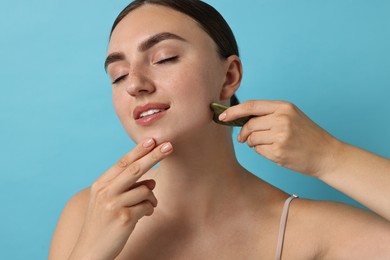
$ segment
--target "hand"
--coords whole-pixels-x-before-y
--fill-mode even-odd
[[[252,115],[254,116],[243,126],[238,137],[239,142],[246,142],[249,146],[254,148],[257,153],[273,161],[279,165],[304,174],[318,177],[325,168],[332,164],[332,161],[339,148],[340,142],[324,130],[317,125],[293,104],[287,102],[277,101],[248,101],[241,104],[231,107],[221,114],[219,119],[222,121],[230,121],[242,117]]]
[[[157,163],[169,155],[172,151],[172,147],[170,143],[165,143],[156,147],[154,139],[150,139],[141,144],[139,144],[99,178],[92,186],[90,190],[90,198],[86,218],[77,243],[71,255],[70,259],[77,259],[85,257],[89,259],[114,259],[122,250],[135,227],[138,220],[145,216],[151,216],[157,204],[157,200],[153,193],[155,185],[154,180],[146,180],[137,182],[147,171]]]

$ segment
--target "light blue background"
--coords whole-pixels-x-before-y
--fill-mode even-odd
[[[113,21],[128,1],[67,1],[49,0],[23,1],[1,1],[0,6],[0,80],[1,84],[0,105],[0,200],[0,259],[45,259],[54,228],[63,206],[72,195],[92,182],[133,146],[123,130],[112,108],[110,84],[103,67],[109,32]],[[337,0],[321,1],[305,0],[289,1],[209,0],[229,21],[239,42],[245,72],[243,83],[238,95],[241,100],[254,99],[274,99],[291,101],[297,105],[316,122],[338,138],[390,158],[390,1]],[[237,145],[238,158],[247,168],[266,180],[290,193],[298,193],[303,197],[354,202],[316,180],[293,173],[265,160],[243,145]]]

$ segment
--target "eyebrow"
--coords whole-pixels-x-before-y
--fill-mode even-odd
[[[140,44],[137,49],[141,52],[144,52],[148,50],[157,44],[165,40],[173,39],[185,42],[188,42],[185,39],[175,34],[167,32],[163,32],[152,36],[147,39]],[[112,63],[125,60],[125,56],[124,53],[120,52],[116,52],[109,54],[106,59],[104,65],[105,70],[107,71],[107,67]]]
[[[114,52],[114,53],[109,54],[105,61],[104,66],[106,72],[107,72],[107,68],[110,64],[118,61],[122,61],[125,60],[125,55],[122,53],[118,52]]]

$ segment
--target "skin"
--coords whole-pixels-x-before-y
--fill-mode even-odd
[[[246,142],[251,147],[259,154],[273,161],[282,166],[309,176],[316,177],[358,201],[390,222],[390,205],[388,201],[390,194],[390,159],[379,156],[340,141],[332,136],[313,122],[301,111],[297,107],[290,103],[278,101],[260,101],[248,101],[226,110],[220,119],[227,121],[250,115],[257,115],[242,128],[237,140],[242,143]]]
[[[127,133],[138,145],[106,172],[90,187],[76,194],[67,204],[59,220],[53,239],[48,259],[272,259],[275,255],[278,227],[283,203],[289,195],[264,182],[249,172],[237,162],[234,152],[230,129],[213,123],[209,104],[213,101],[227,104],[230,98],[239,86],[242,75],[241,64],[237,56],[231,56],[225,61],[217,55],[215,43],[193,20],[185,15],[165,7],[154,5],[146,5],[129,13],[113,32],[107,54],[121,52],[125,58],[110,64],[107,69],[112,81],[122,76],[122,80],[113,84],[112,94],[114,107]],[[390,229],[387,221],[371,213],[345,205],[299,199],[292,202],[289,215],[283,253],[284,259],[372,259],[390,254],[390,250],[385,245],[390,243]],[[134,108],[149,102],[167,103],[170,107],[164,116],[147,127],[135,124],[132,114]],[[143,52],[137,47],[145,40],[162,32],[168,32],[179,36],[186,41],[167,39]],[[177,55],[178,59],[165,62],[160,61]],[[159,167],[151,169],[159,161]]]

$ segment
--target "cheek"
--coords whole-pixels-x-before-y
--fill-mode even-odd
[[[187,66],[182,75],[183,81],[186,81],[184,89],[176,90],[182,92],[190,99],[196,99],[198,102],[204,99],[208,101],[216,100],[214,99],[219,96],[217,95],[220,83],[220,78],[214,67],[209,64],[205,63],[200,63],[196,64],[192,64],[192,66]],[[180,87],[180,85],[177,86]]]
[[[209,108],[211,102],[215,101],[216,98],[213,89],[213,82],[207,79],[204,74],[196,74],[196,75],[192,72],[191,76],[186,77],[187,84],[180,85],[171,90],[177,94],[175,101],[181,112],[181,120],[184,120],[183,125],[188,124],[187,119],[190,118],[193,123],[202,125],[206,122],[210,121],[212,116],[210,106]]]
[[[113,90],[112,95],[112,101],[114,109],[119,119],[123,122],[124,118],[125,117],[127,113],[126,111],[128,111],[126,107],[126,103],[123,97],[125,95],[123,95],[116,90]]]
[[[199,72],[199,76],[198,79],[200,91],[205,95],[207,95],[209,99],[212,99],[209,101],[216,101],[216,99],[219,99],[219,94],[223,84],[223,76],[220,70],[221,69],[221,65],[217,63],[214,59],[210,59],[209,61],[198,68]]]
[[[120,104],[119,99],[117,94],[113,91],[112,96],[112,103],[115,111],[118,115]]]

